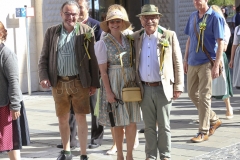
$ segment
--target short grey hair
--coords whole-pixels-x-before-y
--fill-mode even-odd
[[[78,3],[80,1],[84,3],[86,8],[89,9],[90,5],[90,1],[88,0],[74,0]]]
[[[79,5],[76,1],[72,0],[71,1],[67,1],[64,3],[62,5],[60,10],[63,11],[64,6],[69,5],[73,5],[77,6],[77,7],[80,12],[80,8]]]

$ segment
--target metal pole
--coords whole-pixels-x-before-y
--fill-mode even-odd
[[[28,24],[27,9],[27,5],[24,5],[26,14],[26,18],[25,23],[26,21],[26,41],[27,45],[26,43],[27,58],[27,69],[28,85],[28,94],[31,95],[31,76],[30,61],[30,56],[29,41],[29,33]]]

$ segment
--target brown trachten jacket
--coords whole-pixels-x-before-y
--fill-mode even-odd
[[[87,55],[83,45],[84,41],[84,34],[87,32],[91,31],[93,36],[95,34],[94,33],[92,29],[88,26],[84,24],[78,23],[77,24],[77,28],[75,42],[75,50],[76,60],[78,65],[78,69],[81,83],[84,88],[87,88],[91,86],[98,88],[100,87],[99,80],[99,70],[97,61],[94,50],[94,37],[91,38],[91,42],[89,42],[88,51],[90,55],[91,59],[89,59]],[[42,50],[40,57],[38,66],[39,72],[39,76],[40,82],[43,80],[50,80],[52,87],[56,87],[57,83],[57,75],[58,71],[57,70],[57,50],[58,42],[61,31],[62,24],[58,24],[60,25],[53,26],[47,29],[44,40]]]

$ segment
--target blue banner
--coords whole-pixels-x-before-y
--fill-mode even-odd
[[[16,8],[16,17],[26,17],[26,9],[24,8]]]

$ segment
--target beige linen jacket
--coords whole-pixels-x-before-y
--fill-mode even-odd
[[[173,91],[179,91],[183,92],[184,90],[184,76],[182,58],[181,50],[179,44],[176,34],[174,31],[166,30],[163,31],[162,29],[158,28],[158,43],[157,41],[158,47],[158,57],[160,57],[162,46],[160,43],[162,40],[167,38],[169,42],[169,46],[165,47],[164,58],[162,74],[158,73],[161,74],[162,83],[165,95],[168,101],[170,101],[173,97]],[[136,56],[135,54],[136,74],[136,80],[138,85],[140,86],[142,95],[143,97],[144,92],[142,84],[139,73],[139,67],[140,57],[142,46],[142,42],[144,34],[144,29],[140,29],[142,30],[137,31],[133,34],[135,51]],[[159,63],[160,65],[160,58],[158,58]]]
[[[97,60],[95,55],[94,46],[95,41],[94,38],[94,34],[92,28],[86,25],[81,23],[77,23],[77,27],[74,50],[75,48],[75,52],[76,60],[78,67],[79,75],[81,83],[84,88],[87,88],[91,86],[98,88],[100,87],[99,78],[99,70]],[[56,87],[57,83],[57,72],[58,74],[57,67],[57,50],[58,42],[61,31],[62,24],[58,24],[60,25],[53,26],[47,29],[44,40],[42,50],[40,57],[38,66],[39,72],[39,76],[40,82],[43,80],[50,80],[52,87]],[[93,37],[91,37],[91,42],[89,42],[88,51],[90,55],[91,59],[89,59],[84,48],[84,37],[85,33],[91,31]]]

